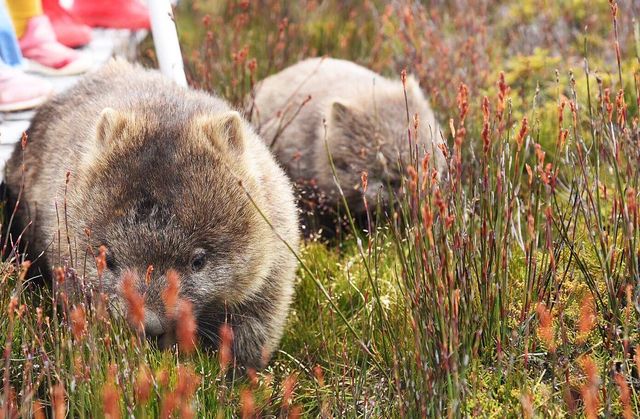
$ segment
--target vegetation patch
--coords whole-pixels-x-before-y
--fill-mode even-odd
[[[191,85],[219,93],[239,107],[260,79],[308,56],[325,54],[358,62],[388,76],[416,75],[436,111],[446,143],[448,174],[439,182],[429,168],[428,158],[403,162],[404,181],[391,211],[378,210],[377,202],[368,202],[372,228],[357,228],[330,241],[308,241],[302,248],[295,300],[281,347],[265,370],[239,375],[228,356],[233,331],[221,330],[223,346],[218,353],[179,345],[171,351],[158,351],[123,322],[109,315],[101,292],[75,295],[64,285],[82,280],[71,267],[59,266],[54,284],[37,288],[25,274],[26,262],[15,251],[0,272],[0,337],[4,343],[0,417],[44,417],[44,409],[53,409],[57,417],[196,417],[282,417],[601,416],[635,417],[639,410],[640,217],[638,202],[640,171],[640,28],[631,18],[640,14],[635,2],[597,1],[448,2],[432,7],[410,1],[181,2],[176,14]],[[402,114],[410,134],[417,132],[416,122]],[[142,47],[141,56],[153,62],[153,53]],[[97,248],[95,263],[104,263]]]

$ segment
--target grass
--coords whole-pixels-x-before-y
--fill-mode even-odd
[[[639,177],[640,28],[630,17],[639,10],[630,2],[570,0],[541,5],[538,1],[439,4],[430,8],[414,2],[285,2],[266,0],[259,2],[184,2],[177,13],[191,85],[218,92],[240,105],[257,80],[309,55],[326,54],[351,59],[396,78],[403,69],[417,75],[436,109],[448,145],[449,177],[433,183],[425,161],[404,162],[407,174],[393,212],[372,212],[376,227],[369,232],[358,229],[332,243],[310,242],[303,245],[295,300],[281,347],[265,371],[235,376],[224,354],[179,349],[160,353],[120,321],[106,314],[98,294],[90,301],[61,294],[63,288],[28,290],[19,258],[4,265],[0,278],[0,305],[8,311],[0,319],[0,337],[4,337],[2,416],[38,416],[37,403],[74,417],[173,416],[378,417],[457,416],[635,416],[640,408],[640,338],[637,327],[640,302],[638,183]]]

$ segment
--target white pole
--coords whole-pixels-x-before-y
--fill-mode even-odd
[[[182,57],[172,10],[170,0],[149,0],[148,5],[150,13],[152,33],[160,70],[163,74],[182,86],[187,86]]]

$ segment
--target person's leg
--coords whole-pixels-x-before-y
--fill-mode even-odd
[[[31,18],[42,15],[43,13],[42,4],[41,0],[6,0],[7,5],[15,27],[17,37],[21,38],[27,30],[28,23]]]
[[[15,33],[8,11],[2,0],[0,0],[0,59],[6,63],[7,65],[14,66],[22,64],[22,58],[19,45]]]

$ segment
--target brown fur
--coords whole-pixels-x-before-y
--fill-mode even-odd
[[[107,245],[107,269],[102,280],[103,289],[113,296],[115,305],[121,309],[121,274],[130,269],[143,278],[148,265],[157,273],[149,285],[141,278],[137,285],[144,297],[148,332],[158,336],[164,345],[174,343],[174,325],[165,311],[161,296],[166,286],[166,272],[172,268],[180,273],[180,296],[192,302],[202,340],[216,343],[219,324],[228,320],[234,328],[234,351],[240,364],[259,368],[276,348],[283,330],[293,291],[296,260],[278,235],[297,250],[299,232],[295,205],[290,183],[260,139],[243,119],[221,99],[177,86],[158,74],[115,60],[39,110],[30,129],[29,143],[24,154],[24,187],[18,219],[23,227],[32,222],[25,237],[29,259],[44,253],[45,274],[55,264],[73,264],[81,274],[86,264],[86,280],[97,280],[95,263],[85,263],[87,245],[97,252],[98,245]],[[13,201],[23,184],[22,153],[19,146],[7,165],[5,178]],[[68,245],[63,212],[67,170],[70,174],[66,199],[70,249]],[[250,201],[245,189],[274,227],[273,231]],[[206,254],[206,263],[198,270],[194,255]],[[90,239],[83,231],[90,229]]]
[[[397,161],[408,162],[407,119],[404,93],[401,81],[387,79],[365,68],[348,61],[328,58],[314,58],[302,61],[260,82],[255,89],[255,97],[248,101],[247,110],[251,115],[251,121],[294,181],[301,185],[315,185],[331,208],[337,206],[341,199],[334,181],[325,147],[325,137],[336,168],[337,175],[349,206],[356,214],[364,210],[361,185],[361,172],[368,172],[369,184],[367,195],[370,205],[375,205],[376,195],[387,185],[398,188],[402,176]],[[413,127],[413,115],[417,113],[419,117],[418,148],[421,153],[430,153],[432,162],[442,171],[445,165],[442,153],[437,146],[442,140],[433,112],[415,80],[410,76],[407,82],[408,107]],[[326,132],[322,120],[326,120]]]

